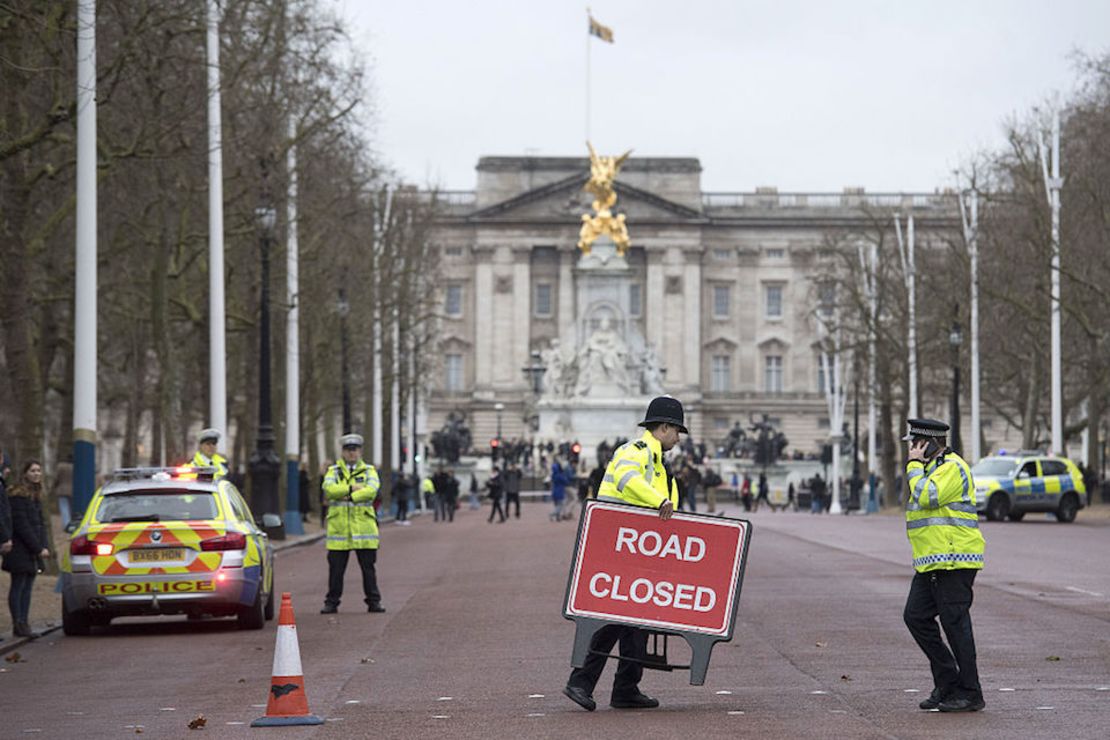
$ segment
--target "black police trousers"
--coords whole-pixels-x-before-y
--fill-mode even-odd
[[[978,569],[956,569],[915,573],[904,610],[904,621],[915,640],[929,660],[935,687],[946,698],[982,699],[982,691],[979,680],[974,638],[969,610],[973,600],[973,583]],[[947,640],[947,646],[941,638],[941,627]]]
[[[648,633],[641,629],[620,625],[608,625],[595,632],[591,640],[589,653],[582,668],[574,668],[568,680],[568,686],[581,688],[591,695],[603,671],[607,658],[605,657],[619,641],[619,653],[622,658],[631,658],[643,661],[646,656]],[[611,695],[615,698],[623,698],[636,695],[639,691],[638,686],[643,674],[643,664],[619,659]]]
[[[342,596],[344,577],[351,550],[328,550],[327,555],[329,570],[328,584],[329,588],[325,600],[325,604],[338,607]],[[380,604],[381,598],[376,579],[376,549],[354,549],[362,573],[363,587],[366,605]]]

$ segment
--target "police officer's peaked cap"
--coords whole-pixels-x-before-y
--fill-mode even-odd
[[[214,428],[206,428],[201,431],[198,436],[198,443],[203,443],[208,441],[217,442],[220,440],[221,435],[219,430]]]
[[[907,433],[902,439],[904,441],[910,441],[915,438],[926,437],[942,438],[946,436],[949,430],[949,425],[941,421],[930,419],[911,419],[907,421],[908,426]]]
[[[354,433],[342,435],[340,439],[341,446],[345,448],[353,446],[363,447],[364,441],[362,436]]]
[[[670,396],[661,396],[655,398],[650,402],[644,419],[638,426],[645,426],[652,423],[668,423],[677,426],[682,433],[689,433],[684,424],[684,410],[680,401]]]

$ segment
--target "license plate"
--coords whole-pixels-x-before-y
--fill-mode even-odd
[[[176,561],[184,559],[184,548],[156,548],[154,549],[130,550],[130,563],[147,562],[155,562]]]

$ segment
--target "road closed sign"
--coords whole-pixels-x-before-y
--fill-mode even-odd
[[[567,618],[589,618],[681,632],[693,632],[730,640],[741,582],[750,528],[746,521],[677,513],[668,521],[661,520],[655,510],[612,503],[592,501],[583,516],[564,611]]]

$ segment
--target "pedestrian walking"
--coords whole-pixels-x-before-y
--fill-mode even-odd
[[[394,490],[394,495],[397,507],[396,524],[403,526],[410,526],[411,524],[407,519],[410,495],[415,492],[415,476],[402,475],[396,476],[397,484]]]
[[[561,521],[563,517],[563,510],[566,493],[566,486],[572,482],[573,478],[568,467],[556,458],[551,467],[551,495],[554,509],[550,517],[552,521]]]
[[[597,499],[625,503],[658,510],[661,519],[669,520],[678,504],[678,490],[663,464],[663,455],[677,444],[681,434],[687,434],[682,403],[667,395],[652,400],[640,425],[647,429],[642,437],[619,447],[608,464]],[[593,692],[605,665],[609,652],[619,643],[620,660],[616,670],[610,702],[611,707],[635,709],[657,707],[660,702],[639,690],[646,653],[648,635],[644,630],[626,625],[607,625],[594,633],[583,667],[573,669],[564,690],[564,695],[590,712],[596,708]]]
[[[716,513],[716,501],[719,487],[723,484],[723,480],[717,471],[707,464],[701,480],[705,490],[707,509],[709,513]]]
[[[766,503],[772,512],[776,511],[775,505],[771,503],[768,496],[769,488],[767,478],[764,473],[760,473],[758,483],[757,496],[754,503],[754,511],[758,512],[761,501]]]
[[[345,434],[340,439],[343,457],[329,468],[324,483],[324,490],[329,502],[326,543],[329,571],[328,590],[321,614],[337,613],[343,591],[343,581],[351,550],[355,552],[362,574],[364,596],[369,612],[384,612],[376,577],[376,561],[380,540],[374,503],[380,486],[379,476],[374,467],[362,460],[363,438],[357,434]]]
[[[932,419],[911,419],[904,440],[910,442],[906,470],[908,496],[906,511],[907,532],[913,553],[914,574],[904,611],[904,621],[914,639],[929,660],[934,682],[933,692],[918,705],[923,709],[937,708],[942,712],[969,712],[983,709],[985,704],[977,670],[977,656],[970,614],[975,576],[984,565],[985,542],[979,527],[974,479],[967,462],[945,445],[949,425]],[[942,628],[948,644],[941,639]]]
[[[307,471],[307,466],[305,462],[301,461],[298,467],[299,509],[302,522],[308,522],[311,509],[311,498],[309,492],[309,477]]]
[[[742,482],[740,492],[741,501],[746,512],[752,511],[752,503],[751,480],[750,475],[745,473]]]
[[[811,514],[821,513],[825,509],[824,501],[826,485],[820,474],[818,472],[811,481],[811,489],[812,493],[811,502]]]
[[[433,510],[433,521],[437,523],[440,519],[440,502],[437,492],[436,481],[436,477],[444,470],[440,467],[434,475],[430,477],[426,476],[421,480],[420,487],[420,492],[425,508]]]
[[[515,460],[502,475],[505,498],[505,513],[508,518],[515,505],[515,518],[520,519],[520,498],[522,475],[520,468]]]
[[[458,508],[459,486],[458,480],[455,475],[453,469],[448,469],[444,472],[443,487],[440,505],[447,522],[453,522],[455,512]]]
[[[221,434],[219,430],[212,428],[205,428],[198,434],[198,449],[192,460],[192,465],[199,467],[216,467],[216,472],[213,477],[217,481],[227,476],[229,468],[227,459],[218,453],[217,449]]]
[[[478,494],[479,490],[476,474],[472,472],[469,485],[468,496],[469,508],[472,510],[476,510],[480,509],[480,503]]]
[[[13,624],[13,635],[23,637],[35,637],[29,625],[29,615],[33,586],[36,575],[44,570],[44,560],[51,555],[47,547],[48,540],[42,504],[43,490],[43,468],[38,460],[30,460],[24,465],[20,481],[13,486],[8,494],[11,516],[11,547],[3,556],[2,569],[11,575],[8,604]]]
[[[486,481],[487,496],[491,501],[491,508],[488,523],[492,523],[496,513],[499,517],[499,523],[504,523],[506,518],[501,503],[503,495],[503,484],[501,480],[499,468],[494,467],[491,472],[490,478]]]
[[[787,499],[786,506],[795,511],[797,510],[796,499],[796,490],[793,481],[788,483],[787,494]]]

